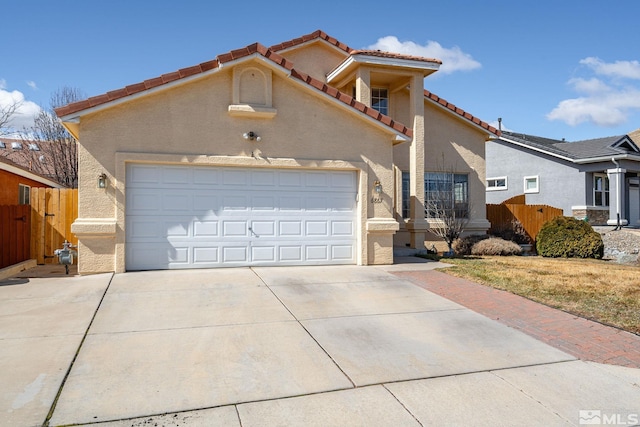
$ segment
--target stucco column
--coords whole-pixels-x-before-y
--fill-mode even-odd
[[[356,100],[364,104],[369,107],[371,107],[371,94],[370,75],[370,71],[365,67],[359,67],[356,77]]]
[[[410,179],[410,192],[409,219],[406,226],[410,234],[410,248],[424,249],[424,244],[426,231],[429,227],[425,217],[425,199],[424,178],[425,170],[424,166],[425,160],[424,95],[424,78],[422,74],[416,74],[411,78],[410,87],[410,116],[412,120],[413,130],[413,137],[410,147],[410,165],[409,169]]]
[[[625,189],[625,176],[626,170],[618,167],[616,168],[607,170],[607,174],[609,179],[610,205],[609,206],[609,219],[607,222],[608,225],[618,225],[618,216],[620,219],[620,225],[627,225],[628,221],[625,216],[625,203],[624,199]]]

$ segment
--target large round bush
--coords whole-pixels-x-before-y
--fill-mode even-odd
[[[558,217],[544,224],[537,237],[536,242],[536,249],[538,254],[542,256],[551,257],[602,258],[604,253],[604,245],[600,234],[594,231],[587,222],[568,217]]]

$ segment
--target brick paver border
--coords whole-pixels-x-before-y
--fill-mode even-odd
[[[395,272],[392,273],[423,288],[455,302],[485,316],[521,331],[533,337],[580,359],[602,363],[636,368],[640,368],[640,336],[612,327],[555,309],[505,291],[499,290],[440,272],[431,270],[427,271]]]

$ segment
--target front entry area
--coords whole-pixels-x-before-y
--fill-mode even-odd
[[[145,270],[278,265],[304,265],[355,264],[357,248],[357,174],[352,171],[252,168],[141,164],[128,164],[126,171],[126,270]]]

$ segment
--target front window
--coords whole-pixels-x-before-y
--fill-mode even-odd
[[[19,199],[18,204],[23,205],[30,204],[30,187],[22,184],[19,184]]]
[[[610,199],[609,190],[609,180],[607,175],[603,174],[594,174],[594,206],[602,206],[604,207],[609,206]]]
[[[464,218],[468,217],[469,203],[468,174],[440,173],[425,173],[425,218],[437,218],[443,213],[454,213],[457,218]],[[402,177],[402,213],[404,218],[410,217],[409,208],[409,172],[403,172]]]
[[[372,108],[384,115],[388,115],[388,93],[387,89],[379,88],[372,88],[371,93],[371,100]]]

